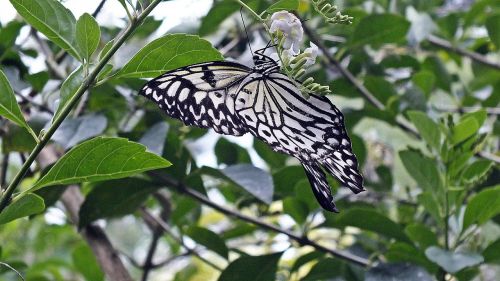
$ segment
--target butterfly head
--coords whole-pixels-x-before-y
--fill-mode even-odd
[[[253,56],[254,65],[254,69],[255,71],[263,74],[277,72],[279,71],[279,66],[276,62],[276,61],[271,58],[270,57],[263,54],[257,53]]]

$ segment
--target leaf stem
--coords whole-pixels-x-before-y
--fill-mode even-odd
[[[252,15],[254,17],[260,22],[261,22],[265,21],[252,9],[246,4],[243,1],[239,0],[234,0],[238,3],[244,8],[249,11]]]
[[[154,0],[137,18],[133,18],[128,26],[110,49],[97,64],[93,71],[89,75],[80,86],[74,95],[63,108],[59,116],[55,118],[53,123],[49,128],[45,134],[40,140],[30,154],[28,158],[5,191],[1,196],[0,201],[0,212],[7,206],[15,190],[38,155],[47,144],[55,132],[79,100],[86,90],[90,88],[94,82],[97,76],[114,54],[133,33],[146,17],[162,0]]]

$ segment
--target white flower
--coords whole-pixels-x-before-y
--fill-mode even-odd
[[[316,60],[318,53],[318,48],[314,43],[310,42],[310,47],[305,49],[303,53],[304,54],[306,58],[306,63],[305,61],[304,67],[308,67],[314,64]]]
[[[300,20],[294,15],[286,11],[280,11],[274,13],[271,17],[271,23],[270,32],[274,33],[280,30],[283,35],[285,39],[282,47],[285,49],[290,49],[294,55],[299,54],[299,45],[302,40],[303,36],[303,29]]]

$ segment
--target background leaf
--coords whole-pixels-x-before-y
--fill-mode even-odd
[[[10,203],[0,214],[0,225],[7,223],[16,219],[39,213],[43,211],[45,207],[44,202],[42,198],[32,193],[28,193]]]
[[[277,253],[259,256],[243,256],[232,262],[224,269],[219,278],[218,281],[231,281],[235,280],[244,281],[275,281],[276,279],[277,264],[282,254],[281,252]]]
[[[407,32],[409,30],[410,24],[406,19],[400,16],[391,14],[374,14],[363,18],[355,28],[352,39],[350,43],[351,47],[359,47],[368,44],[378,46],[383,43],[395,43],[404,40]]]
[[[88,13],[84,13],[78,20],[76,23],[76,41],[79,47],[81,55],[88,61],[89,61],[90,56],[94,53],[98,46],[100,41],[100,29],[98,24],[94,18]]]
[[[83,143],[75,147],[63,156],[32,188],[37,189],[46,186],[60,184],[70,184],[74,183],[98,181],[121,178],[145,171],[167,167],[171,165],[168,161],[152,153],[145,151],[146,147],[137,143],[131,142],[122,138],[98,137]]]
[[[438,247],[432,246],[425,250],[425,253],[428,259],[434,262],[440,266],[448,272],[455,273],[467,267],[476,265],[480,263],[484,260],[482,256],[478,254],[472,253],[455,253],[448,251],[442,249]]]
[[[365,281],[377,281],[396,280],[419,281],[431,281],[435,279],[426,271],[420,267],[408,264],[397,263],[395,264],[381,264],[371,268],[368,270],[365,277]]]
[[[92,251],[86,244],[81,244],[73,250],[72,255],[73,263],[78,271],[84,276],[86,281],[100,281],[104,280],[104,274],[101,270],[99,265]]]
[[[76,20],[72,13],[59,2],[55,0],[10,0],[11,3],[22,17],[31,25],[46,36],[53,42],[79,60],[80,56],[75,43],[75,32]]]
[[[228,249],[224,241],[217,234],[212,231],[208,229],[196,226],[191,226],[186,230],[185,234],[198,243],[213,251],[222,257],[228,260]]]
[[[473,223],[482,224],[484,223],[494,216],[500,213],[500,186],[496,186],[494,187],[487,188],[482,191],[474,196],[469,202],[465,211],[464,217],[463,228],[464,230]]]
[[[184,34],[170,34],[153,41],[140,50],[117,74],[117,77],[138,78],[142,78],[155,77],[160,75],[167,71],[192,64],[210,61],[218,61],[223,59],[222,55],[207,41],[202,39],[197,36]]]
[[[4,72],[0,68],[0,115],[12,121],[18,125],[22,127],[27,129],[32,135],[36,137],[36,136],[32,130],[26,122],[20,109],[15,96],[12,88]]]

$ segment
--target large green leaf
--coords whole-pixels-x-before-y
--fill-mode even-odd
[[[275,281],[276,279],[277,264],[282,254],[282,252],[259,256],[243,256],[232,262],[226,267],[219,277],[218,281],[232,281],[236,280],[241,281]]]
[[[376,46],[386,43],[396,43],[404,40],[410,25],[410,23],[403,17],[392,14],[374,14],[363,18],[359,24],[357,25],[350,43],[352,47],[361,47],[368,44]]]
[[[43,211],[45,207],[44,202],[42,198],[32,193],[28,193],[10,203],[0,214],[0,225],[4,224],[19,218],[24,217],[31,215],[36,214]]]
[[[231,15],[236,12],[237,12],[240,6],[237,2],[230,0],[226,0],[222,1],[214,2],[213,6],[205,17],[202,20],[198,32],[202,36],[207,35],[216,31],[221,23]]]
[[[438,242],[436,234],[430,230],[427,226],[419,223],[413,223],[405,227],[405,232],[409,238],[417,244],[420,249],[425,249],[429,247],[434,245],[438,245]]]
[[[482,256],[478,254],[474,253],[458,252],[453,252],[445,250],[435,246],[433,246],[426,249],[425,252],[427,258],[440,266],[445,270],[450,273],[455,273],[467,267],[476,265],[480,263],[484,260]]]
[[[18,125],[25,128],[34,136],[36,136],[25,120],[18,104],[15,97],[14,92],[4,72],[0,68],[0,115],[12,121]]]
[[[222,257],[228,260],[228,249],[224,241],[221,237],[212,231],[208,229],[201,227],[195,226],[191,226],[186,230],[185,234],[198,243],[213,251]]]
[[[452,142],[453,144],[457,144],[467,139],[472,136],[479,130],[480,126],[475,118],[467,118],[462,120],[457,124],[455,125],[453,129]]]
[[[387,236],[387,237],[391,237],[404,242],[411,242],[410,240],[403,231],[402,227],[397,224],[382,214],[372,210],[358,208],[354,208],[346,211],[340,214],[337,222],[342,225],[353,226]]]
[[[408,172],[416,181],[421,188],[425,191],[433,193],[439,192],[442,188],[442,184],[441,180],[440,175],[437,169],[437,165],[434,160],[427,157],[416,151],[412,150],[407,150],[403,151],[399,151],[399,155],[405,167]]]
[[[500,213],[500,185],[485,189],[476,195],[471,199],[467,205],[466,210],[464,216],[463,228],[464,230],[470,225],[475,223],[480,224],[484,223],[496,215]]]
[[[222,55],[207,41],[202,39],[195,35],[179,34],[170,34],[153,41],[144,47],[117,73],[117,77],[138,78],[144,78],[155,77],[160,75],[167,71],[192,64],[210,61],[219,61],[223,59]]]
[[[493,263],[500,264],[500,239],[498,239],[492,243],[485,248],[482,254],[485,260],[485,262],[489,263]]]
[[[106,180],[127,177],[145,171],[167,167],[171,165],[168,161],[152,153],[146,151],[146,147],[140,144],[132,142],[122,138],[98,137],[85,142],[75,147],[58,160],[54,166],[49,170],[45,176],[35,183],[32,189],[36,189],[46,186],[60,184],[68,184]]]
[[[89,61],[90,56],[94,53],[98,46],[100,41],[100,29],[98,24],[94,18],[89,13],[84,13],[78,20],[76,23],[76,41],[83,57],[88,61]]]
[[[408,111],[408,115],[411,121],[415,126],[424,140],[433,148],[439,151],[440,145],[441,136],[439,128],[437,124],[429,117],[424,113],[420,111]]]
[[[131,178],[107,181],[100,183],[88,193],[79,211],[79,228],[83,227],[98,219],[105,218],[109,218],[123,216],[134,212],[144,203],[150,194],[159,188],[144,180]]]
[[[10,1],[19,14],[31,25],[46,36],[49,40],[53,42],[76,58],[81,59],[77,47],[75,37],[75,32],[76,20],[73,14],[58,1],[54,0],[10,0]]]

